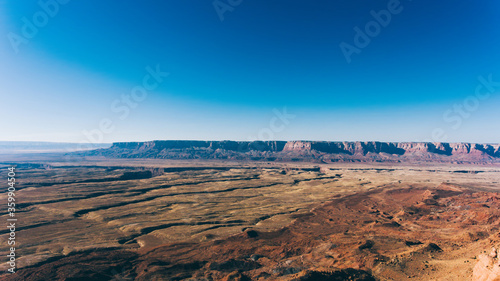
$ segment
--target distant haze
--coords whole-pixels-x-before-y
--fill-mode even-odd
[[[32,142],[22,141],[18,142],[12,141],[0,141],[0,154],[13,154],[36,153],[61,152],[69,152],[101,148],[107,148],[111,146],[111,144],[106,144],[102,143],[96,144],[89,144],[85,145],[74,143],[67,143],[45,142]]]

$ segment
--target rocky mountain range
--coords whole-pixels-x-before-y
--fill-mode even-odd
[[[206,159],[272,161],[302,161],[323,163],[340,162],[436,162],[459,163],[485,163],[500,162],[500,144],[446,143],[416,142],[399,142],[357,141],[349,142],[313,141],[198,141],[176,140],[159,140],[143,142],[116,142],[109,148],[99,149],[81,153],[87,156],[102,156],[116,158],[149,158],[172,159]]]

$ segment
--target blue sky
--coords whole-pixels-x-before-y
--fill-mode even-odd
[[[293,0],[141,1],[69,1],[65,0],[17,1],[0,0],[0,97],[2,101],[0,140],[77,142],[84,141],[137,141],[157,139],[262,140],[342,140],[499,142],[500,67],[500,23],[497,19],[500,6],[499,1],[394,1],[297,1]],[[125,104],[122,97],[143,86],[147,66],[169,75],[161,78],[145,97]],[[356,45],[356,27],[370,40],[366,46]],[[347,59],[340,47],[342,42],[358,50]],[[373,13],[391,16],[383,25],[374,18]],[[491,80],[488,88],[477,77]],[[478,86],[483,94],[480,99],[475,93]],[[282,119],[284,109],[289,117]]]

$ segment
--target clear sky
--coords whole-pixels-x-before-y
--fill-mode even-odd
[[[499,1],[406,0],[396,1],[243,0],[87,1],[66,0],[16,1],[0,0],[0,75],[1,121],[0,140],[77,142],[82,141],[138,141],[158,139],[253,140],[339,140],[500,142],[500,40]]]

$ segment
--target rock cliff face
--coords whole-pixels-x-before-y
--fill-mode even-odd
[[[427,161],[467,163],[500,162],[500,145],[496,144],[445,143],[413,142],[338,142],[316,141],[202,141],[167,140],[165,141],[131,142],[115,143],[109,149],[100,149],[84,153],[88,155],[99,155],[111,157],[132,158],[197,159],[218,159],[284,161],[307,161],[328,163],[341,161],[350,162],[391,162],[414,161]]]
[[[178,140],[168,140],[164,141],[133,142],[114,143],[110,149],[120,149],[143,150],[153,149],[157,150],[170,149],[213,149],[211,150],[221,149],[231,151],[248,151],[252,150],[261,151],[271,151],[273,152],[282,151],[287,142],[283,141],[255,141],[251,142],[233,141],[200,141]]]
[[[478,260],[473,270],[473,276],[472,281],[496,281],[500,280],[500,249],[492,248],[488,255],[484,254],[479,255]]]

